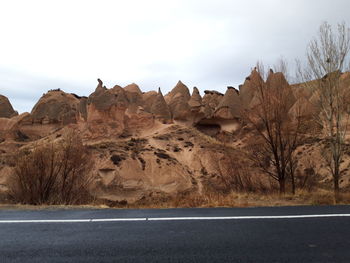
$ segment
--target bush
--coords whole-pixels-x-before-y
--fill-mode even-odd
[[[110,159],[113,163],[115,165],[119,166],[122,161],[125,160],[125,157],[118,155],[115,154],[111,156]]]
[[[80,137],[73,132],[70,132],[62,137],[59,142],[37,146],[31,151],[25,150],[21,150],[14,155],[14,160],[16,164],[14,172],[10,177],[8,182],[9,196],[13,201],[25,204],[39,205],[44,204],[80,204],[86,202],[89,195],[88,188],[92,180],[92,177],[89,172],[92,165],[92,160]]]

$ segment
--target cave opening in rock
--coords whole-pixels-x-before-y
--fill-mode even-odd
[[[200,123],[202,122],[195,124],[195,128],[197,129],[201,132],[207,135],[214,137],[221,131],[221,126],[219,124],[215,123]]]

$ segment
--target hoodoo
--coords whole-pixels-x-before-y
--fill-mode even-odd
[[[10,118],[14,116],[18,115],[18,114],[13,108],[10,102],[6,96],[0,95],[0,118]]]

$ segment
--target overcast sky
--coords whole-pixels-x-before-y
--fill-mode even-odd
[[[123,86],[135,82],[145,91],[161,88],[164,94],[171,90],[180,79],[191,89],[196,85],[202,93],[207,89],[214,89],[225,92],[227,86],[239,86],[259,59],[268,65],[273,65],[277,59],[283,56],[293,65],[295,58],[303,58],[307,44],[316,33],[320,24],[324,21],[334,24],[344,21],[350,26],[350,1],[346,0],[209,0],[161,0],[119,1],[95,0],[24,1],[13,0],[0,2],[0,93],[8,97],[16,110],[20,112],[30,111],[41,95],[50,89],[60,88],[65,91],[87,96],[96,88],[97,78],[101,78],[109,89],[117,84]]]

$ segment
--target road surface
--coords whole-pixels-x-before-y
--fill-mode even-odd
[[[98,209],[58,210],[48,209],[36,211],[10,210],[0,210],[0,262],[197,262],[350,262],[350,206],[252,208],[170,209],[144,209],[138,210]]]

